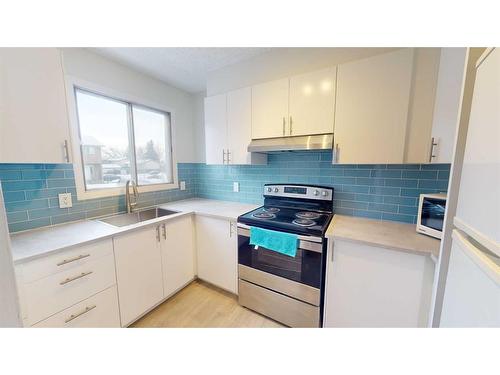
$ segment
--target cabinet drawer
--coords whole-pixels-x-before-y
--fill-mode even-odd
[[[20,273],[23,281],[27,283],[37,280],[47,276],[66,271],[75,270],[97,258],[105,256],[113,253],[112,239],[108,239],[86,245],[75,247],[59,253],[28,262],[19,266],[21,271]]]
[[[72,328],[105,328],[120,327],[119,312],[118,305],[117,290],[116,286],[113,286],[97,294],[34,325],[32,327],[59,328],[67,327]]]
[[[113,253],[112,254],[89,261],[82,265],[73,269],[58,273],[30,283],[25,283],[23,286],[26,311],[28,320],[26,324],[31,325],[67,308],[111,286],[116,284],[114,261]]]

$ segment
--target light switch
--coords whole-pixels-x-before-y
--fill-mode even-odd
[[[63,194],[58,194],[59,202],[59,207],[62,208],[67,208],[72,207],[72,197],[71,193],[61,193]]]
[[[185,181],[180,181],[180,190],[186,190],[186,185]]]
[[[239,192],[239,182],[233,182],[233,192]]]

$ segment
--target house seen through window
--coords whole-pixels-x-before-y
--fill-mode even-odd
[[[173,166],[171,146],[171,134],[170,113],[118,100],[76,88],[75,92],[76,96],[82,161],[85,185],[86,190],[113,188],[124,186],[129,179],[137,182],[139,186],[158,184],[173,184]]]

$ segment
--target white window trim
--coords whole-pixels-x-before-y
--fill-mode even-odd
[[[178,179],[177,162],[175,142],[176,136],[175,123],[176,125],[175,114],[173,109],[159,103],[153,102],[149,100],[135,97],[129,94],[121,92],[84,80],[72,76],[66,75],[65,79],[70,130],[72,161],[74,169],[77,195],[77,200],[84,200],[124,195],[125,193],[125,187],[88,190],[85,189],[84,173],[80,148],[81,142],[79,134],[78,116],[76,104],[75,87],[120,100],[126,102],[170,113],[171,142],[172,150],[172,166],[173,182],[168,184],[160,184],[138,186],[139,193],[148,192],[177,189],[179,188]]]

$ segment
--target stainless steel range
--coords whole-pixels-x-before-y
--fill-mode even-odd
[[[240,216],[238,220],[238,262],[239,304],[291,327],[320,327],[322,323],[324,278],[325,271],[327,242],[325,233],[333,215],[333,188],[328,187],[287,184],[265,184],[264,189],[264,206]],[[252,226],[271,230],[297,234],[299,242],[295,257],[288,256],[261,246],[257,247],[250,245],[250,230]]]

